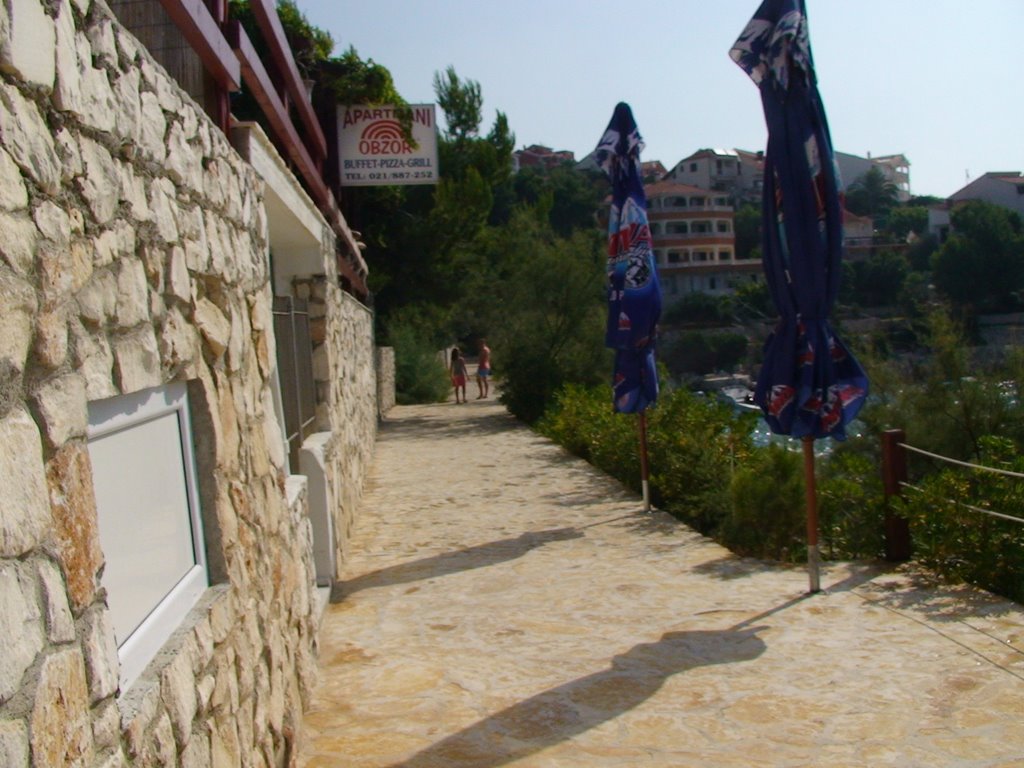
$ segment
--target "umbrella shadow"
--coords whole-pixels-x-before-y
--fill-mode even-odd
[[[414,582],[489,566],[516,559],[545,544],[579,538],[585,535],[580,528],[565,527],[540,531],[527,531],[518,536],[494,541],[376,570],[348,580],[336,582],[331,591],[330,601],[335,604],[348,596],[365,589]]]
[[[866,589],[859,593],[862,598],[876,605],[898,611],[914,612],[936,622],[956,622],[1005,616],[1019,611],[1018,604],[966,584],[951,584],[942,582],[925,573],[899,569],[899,576],[889,580],[877,579]]]
[[[698,574],[715,577],[725,581],[752,577],[765,571],[800,570],[806,569],[806,565],[759,559],[730,554],[701,563],[693,567],[692,571]],[[827,584],[827,573],[823,575],[822,589],[826,592],[848,591],[871,581],[884,573],[891,571],[884,563],[870,562],[846,563],[850,573],[844,578],[831,584]]]
[[[639,644],[612,659],[608,668],[547,690],[495,713],[424,749],[403,762],[393,764],[388,768],[490,768],[507,764],[579,735],[633,709],[654,695],[670,677],[698,667],[752,661],[764,652],[766,645],[756,634],[763,627],[751,627],[744,629],[667,632],[656,642]]]

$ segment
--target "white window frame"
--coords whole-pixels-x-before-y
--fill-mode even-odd
[[[181,453],[184,491],[192,543],[193,564],[173,585],[169,584],[166,594],[149,607],[148,613],[127,637],[117,637],[121,690],[126,690],[138,677],[207,590],[209,582],[195,465],[194,446],[191,430],[186,386],[182,382],[90,403],[88,437],[90,442],[151,423],[170,415],[176,420]],[[104,538],[104,506],[101,502],[98,484],[115,480],[124,473],[124,466],[113,467],[90,451],[93,464],[94,483],[97,487],[97,507],[101,544]],[[116,586],[104,584],[108,589],[108,600],[117,601]],[[104,555],[109,564],[119,554],[104,547]],[[108,508],[106,512],[109,527],[113,512]]]

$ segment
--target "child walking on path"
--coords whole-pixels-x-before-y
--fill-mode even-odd
[[[459,349],[456,347],[451,351],[450,373],[457,404],[466,402],[466,385],[468,373],[465,361]],[[460,390],[461,392],[461,401],[460,398]]]

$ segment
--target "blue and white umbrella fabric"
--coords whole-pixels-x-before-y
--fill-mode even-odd
[[[612,197],[608,229],[608,311],[605,344],[616,351],[613,379],[613,403],[616,413],[641,413],[658,398],[658,386],[654,350],[662,303],[661,291],[655,264],[642,177],[640,155],[644,145],[629,105],[621,102],[615,108],[612,118],[596,149],[597,162],[612,181]]]
[[[762,238],[765,278],[781,319],[765,346],[765,354],[754,397],[773,432],[799,437],[844,439],[846,426],[856,417],[867,395],[868,381],[864,370],[830,326],[827,318],[837,297],[841,272],[842,208],[837,171],[827,121],[818,90],[809,39],[805,3],[801,0],[765,0],[729,53],[760,89],[768,133],[764,167]]]

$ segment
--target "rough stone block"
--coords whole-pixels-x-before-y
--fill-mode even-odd
[[[92,277],[78,292],[76,297],[82,320],[94,327],[103,327],[115,311],[117,294],[116,279],[108,270],[94,272]]]
[[[115,120],[113,132],[123,141],[137,144],[140,136],[142,114],[139,90],[140,82],[140,73],[136,70],[130,70],[121,75],[115,82],[113,90],[118,109]]]
[[[95,598],[98,571],[104,562],[100,545],[91,468],[85,442],[74,442],[59,449],[46,465],[45,475],[48,486],[54,531],[73,609],[81,610]]]
[[[81,90],[81,74],[84,67],[83,60],[88,61],[88,55],[83,56],[79,50],[74,19],[68,0],[61,0],[58,11],[55,29],[56,65],[56,80],[53,96],[53,104],[60,110],[81,113],[82,109]]]
[[[28,194],[18,166],[7,152],[0,148],[0,210],[13,211],[24,209],[28,204]]]
[[[88,423],[87,404],[84,378],[76,373],[70,373],[50,380],[40,386],[34,396],[35,405],[48,439],[53,446],[61,446],[73,438],[85,436]]]
[[[10,85],[0,84],[0,132],[3,136],[5,148],[23,172],[49,194],[56,195],[60,189],[62,173],[52,134],[36,104],[25,99],[17,89]],[[32,3],[37,0],[25,0]]]
[[[95,703],[116,693],[119,685],[119,668],[118,651],[115,639],[114,631],[109,612],[104,607],[90,612],[86,615],[83,643],[83,649],[85,658],[90,701]]]
[[[135,260],[122,262],[117,281],[117,295],[116,316],[117,324],[123,328],[131,328],[149,319],[148,285],[145,270],[142,262]]]
[[[97,400],[116,395],[117,391],[112,379],[113,361],[113,354],[105,335],[91,333],[79,322],[73,320],[70,324],[71,343],[74,365],[85,380],[89,400]]]
[[[180,123],[173,123],[167,133],[167,151],[165,163],[165,167],[171,179],[191,189],[199,191],[203,190],[203,179],[202,156],[198,149],[190,145],[188,135],[184,126]]]
[[[120,197],[120,176],[117,165],[109,151],[97,142],[83,137],[80,143],[81,154],[84,166],[85,175],[78,179],[79,187],[96,222],[101,225],[108,223],[113,218],[118,206]]]
[[[30,722],[31,743],[34,765],[42,766],[91,765],[94,757],[94,748],[83,659],[80,651],[74,649],[55,653],[46,658],[41,667]]]
[[[176,215],[177,202],[174,186],[168,179],[157,179],[150,187],[150,208],[153,213],[153,220],[156,225],[157,233],[165,243],[174,244],[179,240],[179,230]]]
[[[30,85],[43,87],[49,89],[53,87],[55,72],[55,44],[56,40],[54,20],[47,15],[40,0],[6,0],[9,11],[9,35],[0,46],[0,69],[14,75]]]
[[[142,175],[137,175],[132,165],[126,163],[121,165],[121,198],[129,205],[132,219],[137,222],[146,222],[152,220],[152,212],[149,207],[146,178]]]
[[[29,743],[26,723],[20,720],[2,720],[0,724],[0,765],[9,766],[29,766]]]
[[[0,212],[0,229],[3,233],[0,243],[0,255],[13,272],[20,276],[26,277],[30,275],[32,271],[38,234],[35,224],[26,215],[13,215],[8,213]]]
[[[144,751],[146,734],[161,712],[159,684],[142,679],[135,682],[119,702],[122,713],[124,727],[123,734],[130,757],[136,758]]]
[[[35,343],[34,347],[36,356],[41,365],[51,370],[58,368],[66,361],[69,348],[67,319],[62,308],[52,312],[43,312],[38,317],[36,327]]]
[[[0,519],[0,556],[17,557],[36,547],[46,534],[50,516],[42,458],[42,443],[36,424],[24,410],[16,408],[0,418],[0,497],[5,505]]]
[[[172,726],[167,713],[162,713],[150,735],[148,742],[143,749],[140,762],[144,766],[172,766],[176,764],[176,749]]]
[[[146,326],[131,334],[114,340],[112,344],[117,382],[121,392],[125,394],[160,385],[162,381],[160,359],[155,333],[152,327]]]
[[[107,229],[100,233],[95,242],[94,262],[95,266],[101,266],[108,265],[123,257],[130,257],[135,254],[137,241],[135,230],[131,223],[123,220],[117,220]]]
[[[218,717],[214,723],[211,735],[211,768],[233,768],[241,763],[241,750],[236,725],[233,719],[229,717]]]
[[[118,63],[118,59],[113,22],[110,18],[100,17],[93,21],[86,33],[91,46],[94,59],[108,67],[115,67]]]
[[[97,750],[113,749],[119,745],[121,733],[121,714],[120,709],[116,701],[112,699],[93,708],[93,738]]]
[[[166,312],[160,332],[159,345],[162,369],[169,374],[182,368],[189,372],[200,353],[199,348],[199,338],[194,325],[190,324],[177,307],[172,307]]]
[[[176,742],[179,746],[188,743],[192,734],[192,726],[197,710],[196,682],[192,667],[191,654],[181,653],[169,664],[161,672],[161,700],[169,716]]]
[[[73,641],[75,637],[75,627],[68,601],[65,583],[59,570],[51,561],[42,561],[38,566],[37,571],[42,590],[43,606],[46,617],[47,634],[51,643],[64,643]]]
[[[34,578],[15,563],[0,563],[0,637],[4,638],[4,651],[0,656],[0,702],[4,702],[20,689],[23,677],[45,644],[43,618],[36,600],[36,584]]]
[[[32,343],[32,328],[33,318],[37,310],[37,301],[35,292],[29,284],[16,277],[0,271],[0,365],[5,365],[14,371],[23,372],[26,367],[27,355]]]
[[[196,302],[193,318],[214,358],[219,358],[224,354],[230,342],[231,334],[231,324],[219,307],[208,299],[202,298]]]
[[[185,250],[179,246],[175,246],[168,251],[168,262],[165,272],[165,289],[170,295],[183,302],[190,302],[192,289],[186,262]]]
[[[64,127],[55,132],[55,146],[59,160],[62,164],[61,169],[61,183],[65,185],[70,184],[73,179],[81,174],[84,169],[77,137]]]

